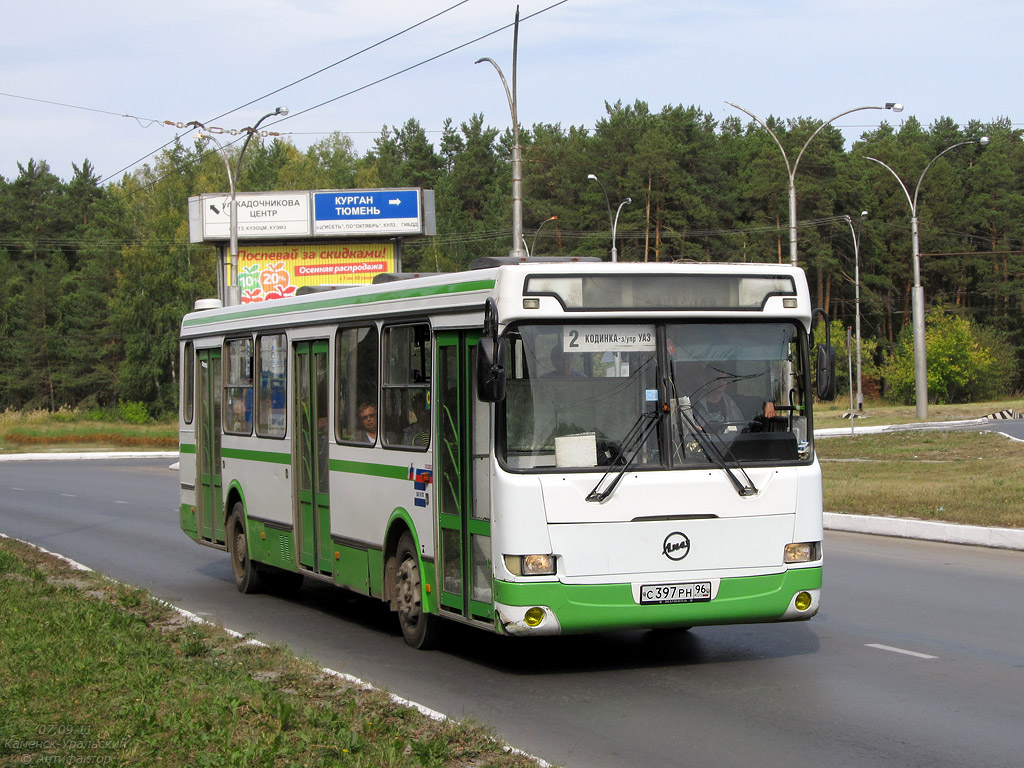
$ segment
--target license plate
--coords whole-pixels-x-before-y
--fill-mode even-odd
[[[712,600],[712,586],[710,581],[703,582],[668,584],[642,585],[639,590],[640,604],[659,604],[705,602]]]

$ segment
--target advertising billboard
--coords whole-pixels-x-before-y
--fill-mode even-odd
[[[264,245],[240,245],[238,256],[239,271],[238,280],[242,304],[293,296],[302,286],[344,285],[369,284],[376,274],[396,271],[394,243],[362,241],[357,243],[340,244]]]

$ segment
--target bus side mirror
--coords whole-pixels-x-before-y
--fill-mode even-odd
[[[504,400],[506,389],[506,374],[504,365],[506,340],[499,338],[484,337],[479,340],[477,347],[477,391],[478,399],[483,402],[499,402]]]
[[[834,400],[836,395],[836,351],[834,346],[827,344],[819,344],[817,348],[816,363],[817,372],[816,383],[816,392],[819,399],[825,401]]]
[[[816,394],[819,399],[825,401],[834,400],[836,395],[836,354],[835,347],[831,344],[829,319],[824,309],[816,308],[812,313],[812,324],[815,317],[819,315],[824,319],[826,336],[825,343],[817,345],[816,352]],[[811,345],[813,348],[813,331],[811,337]]]

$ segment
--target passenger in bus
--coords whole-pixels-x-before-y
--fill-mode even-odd
[[[428,447],[430,439],[430,414],[427,406],[425,394],[419,393],[413,396],[410,404],[411,408],[410,423],[403,433],[403,444],[411,446]]]
[[[378,429],[377,414],[375,405],[369,402],[363,402],[359,407],[357,412],[361,428],[355,433],[355,440],[370,443],[372,444],[376,442]]]

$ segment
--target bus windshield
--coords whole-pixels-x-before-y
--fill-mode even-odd
[[[806,407],[805,338],[799,326],[788,322],[757,322],[599,323],[571,324],[521,324],[509,330],[508,386],[503,408],[503,460],[513,470],[573,469],[582,470],[629,464],[631,469],[705,468],[710,464],[779,464],[810,460],[810,449]]]

